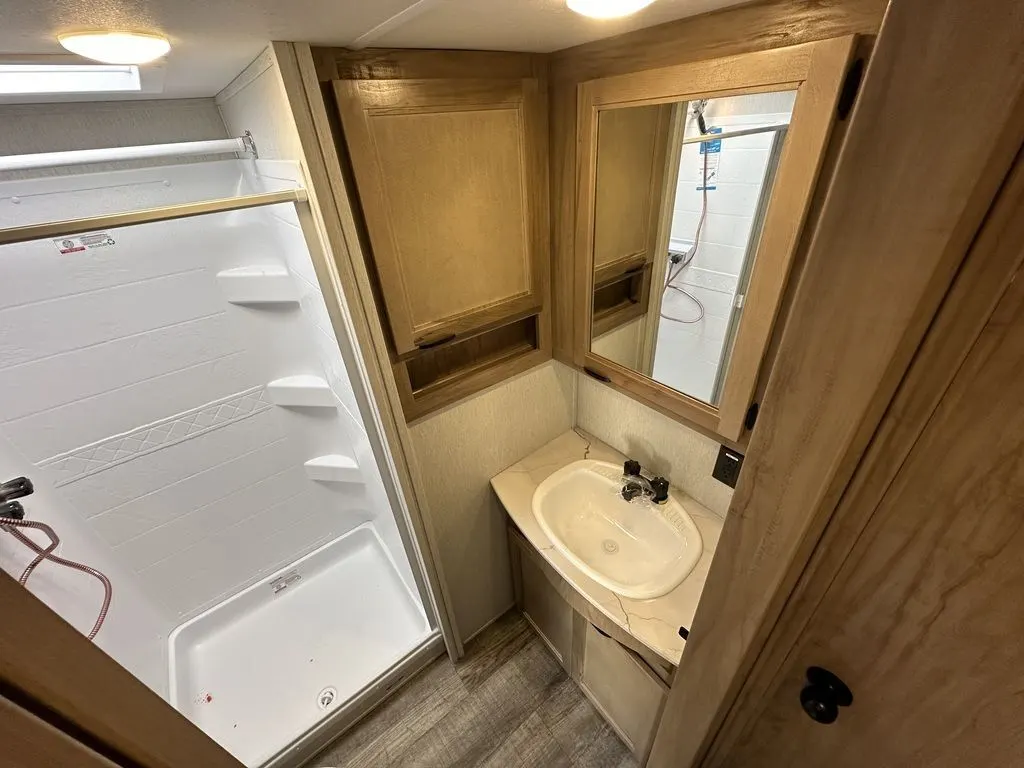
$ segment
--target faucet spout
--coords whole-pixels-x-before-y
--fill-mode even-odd
[[[655,494],[655,490],[650,481],[643,476],[640,464],[634,460],[629,460],[624,463],[621,493],[622,498],[628,502],[638,499],[652,498]]]

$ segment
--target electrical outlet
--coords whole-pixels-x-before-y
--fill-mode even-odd
[[[730,487],[735,488],[743,462],[744,455],[723,445],[720,449],[712,474],[714,478]]]

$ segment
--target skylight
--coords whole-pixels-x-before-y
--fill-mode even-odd
[[[18,94],[22,95],[92,93],[138,92],[142,90],[139,68],[134,65],[103,65],[99,64],[77,65],[0,64],[0,94]]]

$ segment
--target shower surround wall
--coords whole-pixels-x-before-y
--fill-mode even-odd
[[[110,610],[95,640],[96,644],[157,693],[166,698],[168,684],[166,672],[166,645],[161,641],[170,630],[171,623],[167,617],[160,614],[136,586],[129,572],[117,562],[113,552],[55,490],[47,478],[36,472],[32,464],[15,450],[9,441],[0,434],[0,478],[5,480],[21,476],[33,477],[35,489],[33,495],[22,500],[30,519],[50,525],[60,538],[59,556],[91,566],[106,575],[115,584]],[[47,563],[37,568],[30,577],[29,589],[84,635],[89,632],[97,618],[104,594],[103,586],[93,576]],[[16,578],[34,558],[34,553],[10,535],[0,533],[0,568]],[[39,543],[47,543],[44,535],[24,528],[22,532]]]
[[[52,241],[4,248],[5,291],[0,301],[0,400],[3,404],[1,431],[26,458],[42,469],[123,566],[134,572],[143,591],[175,622],[188,618],[334,537],[376,517],[363,485],[315,483],[307,478],[303,463],[316,456],[353,453],[352,429],[330,409],[286,409],[271,404],[264,385],[275,379],[302,374],[322,375],[307,319],[297,303],[258,307],[228,304],[217,284],[218,271],[245,266],[283,265],[286,247],[279,224],[261,209],[118,229],[113,246],[63,255]],[[136,207],[233,195],[246,184],[241,161],[221,162],[10,183],[0,190],[0,215],[5,223],[95,214],[93,190],[103,187],[105,205],[122,194]]]
[[[302,147],[273,52],[268,47],[214,99],[230,135],[239,135],[248,130],[259,148],[260,160],[249,161],[263,188],[269,191],[304,185],[300,161],[303,157]],[[366,430],[364,419],[373,419],[372,413],[361,411],[328,312],[327,305],[313,268],[294,210],[278,206],[270,212],[281,224],[277,232],[289,242],[283,250],[289,270],[296,278],[301,294],[301,308],[311,327],[309,337],[328,384],[341,405],[338,416],[352,441],[354,455],[368,479],[366,489],[371,498],[373,509],[392,509]],[[410,560],[411,543],[404,540],[394,516],[404,513],[395,505],[393,515],[377,521],[376,527],[409,589],[417,593],[418,586]],[[357,354],[348,348],[354,366]],[[348,338],[341,340],[341,345],[351,345]]]
[[[764,133],[722,140],[718,177],[708,195],[707,212],[695,261],[674,280],[704,305],[704,317],[695,323],[680,323],[660,318],[653,375],[655,379],[710,403],[753,222],[753,215],[767,168],[774,134]],[[720,127],[724,132],[740,128],[789,122],[795,100],[795,92],[781,92],[711,100],[706,115],[708,126]],[[702,209],[703,158],[699,143],[683,144],[670,236],[670,249],[684,252],[692,246]],[[665,291],[661,313],[689,321],[699,316],[699,308],[688,297],[677,291]],[[687,118],[686,136],[698,135],[695,119]]]

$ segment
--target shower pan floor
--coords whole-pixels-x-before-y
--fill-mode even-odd
[[[371,524],[365,524],[176,629],[170,637],[170,703],[246,765],[257,767],[327,716],[427,639],[433,633],[420,604],[405,584]]]

